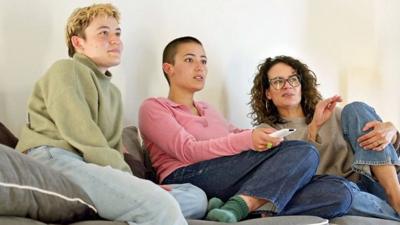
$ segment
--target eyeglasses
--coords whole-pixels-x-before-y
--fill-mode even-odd
[[[278,90],[282,89],[285,85],[287,81],[292,87],[298,87],[301,83],[300,84],[300,79],[299,75],[295,74],[285,79],[281,77],[277,77],[273,79],[269,80],[270,85],[275,89]]]

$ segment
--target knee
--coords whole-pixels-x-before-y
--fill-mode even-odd
[[[317,168],[319,164],[319,152],[315,146],[314,145],[304,141],[299,141],[295,140],[297,141],[287,141],[283,142],[286,146],[285,145],[285,149],[291,150],[289,154],[293,157],[294,157],[300,160],[302,159],[304,164],[309,166],[309,167],[313,167]]]
[[[346,105],[342,110],[342,115],[341,113],[342,120],[345,119],[352,118],[352,116],[354,116],[358,114],[358,112],[365,110],[369,110],[373,108],[367,104],[363,102],[356,101]]]
[[[172,195],[165,191],[164,191],[157,193],[157,204],[159,208],[159,210],[154,210],[155,213],[158,213],[160,211],[165,211],[163,212],[167,215],[172,215],[176,217],[177,217],[180,215],[182,215],[182,212],[179,204],[175,198]]]
[[[206,212],[208,203],[206,194],[203,190],[189,183],[183,184],[177,184],[171,185],[172,189],[171,193],[178,202],[181,208],[183,214],[185,218],[190,219],[200,219],[204,217]]]
[[[341,216],[348,213],[351,208],[353,200],[353,196],[354,188],[351,182],[341,177],[332,176],[328,176],[324,178],[325,182],[325,193],[330,200],[330,204],[329,204],[332,208],[330,218]]]

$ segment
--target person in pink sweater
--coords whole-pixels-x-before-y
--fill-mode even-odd
[[[170,42],[164,49],[162,69],[170,87],[168,97],[150,98],[143,102],[139,111],[139,128],[153,165],[162,184],[183,183],[191,183],[203,189],[213,204],[207,215],[207,219],[224,222],[236,222],[247,217],[250,212],[262,210],[270,215],[287,215],[304,214],[330,218],[342,215],[349,210],[352,200],[348,182],[343,178],[332,176],[315,176],[319,160],[318,150],[312,145],[302,141],[285,141],[281,138],[274,138],[269,135],[276,130],[271,128],[240,129],[227,122],[222,115],[207,103],[194,100],[194,94],[204,88],[207,74],[207,56],[200,41],[192,37],[181,37]]]

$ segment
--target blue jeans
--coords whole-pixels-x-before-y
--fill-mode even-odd
[[[182,213],[186,219],[202,219],[205,215],[207,208],[208,202],[207,197],[203,190],[193,185],[188,183],[182,184],[173,184],[169,185],[173,189],[169,193],[176,199],[181,209]]]
[[[342,111],[341,120],[341,124],[344,137],[351,146],[354,153],[354,159],[352,167],[354,171],[361,174],[361,178],[357,185],[353,185],[352,189],[354,197],[354,200],[349,214],[363,216],[369,216],[400,221],[400,217],[391,206],[387,203],[385,194],[383,189],[377,181],[372,177],[370,166],[373,165],[394,165],[399,166],[400,164],[399,158],[393,145],[390,144],[382,151],[365,150],[357,143],[357,138],[364,134],[368,133],[368,131],[362,131],[362,129],[366,123],[375,120],[382,121],[373,108],[362,102],[354,102],[345,106]]]
[[[173,197],[160,187],[149,181],[132,176],[131,174],[114,169],[109,166],[104,167],[94,164],[84,162],[82,157],[64,149],[45,146],[32,149],[27,154],[42,163],[62,173],[79,186],[86,192],[93,202],[101,217],[110,220],[125,221],[131,224],[149,225],[158,224],[168,224],[172,225],[179,224],[185,225],[187,224],[181,212],[178,204]]]
[[[306,214],[330,218],[342,215],[348,211],[351,203],[351,193],[346,185],[347,181],[342,178],[328,176],[320,177],[314,177],[319,161],[319,155],[314,146],[302,141],[286,141],[272,149],[263,152],[247,151],[237,155],[222,157],[201,162],[176,170],[165,179],[163,183],[191,183],[203,189],[209,197],[217,197],[225,201],[235,195],[247,195],[266,200],[273,204],[271,210],[278,215]],[[322,187],[324,191],[320,192]]]

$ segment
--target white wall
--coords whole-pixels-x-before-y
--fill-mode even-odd
[[[341,0],[329,1],[307,0],[202,0],[146,0],[109,1],[117,6],[122,14],[123,39],[125,46],[122,65],[112,69],[115,76],[113,80],[122,90],[125,109],[125,124],[137,124],[137,109],[144,99],[151,96],[166,96],[168,87],[161,70],[161,55],[163,47],[174,38],[185,35],[195,36],[203,42],[209,59],[209,74],[206,88],[196,97],[211,103],[223,112],[235,124],[242,127],[250,127],[250,121],[247,117],[249,93],[256,67],[265,57],[286,54],[299,58],[308,64],[316,73],[321,84],[320,89],[325,97],[341,92],[346,101],[358,99],[367,101],[374,105],[384,119],[392,121],[400,128],[400,92],[397,87],[400,82],[399,71],[400,41],[400,0]],[[18,134],[24,122],[26,102],[34,83],[55,60],[67,56],[64,40],[64,27],[67,18],[74,8],[100,1],[66,0],[18,0],[12,1],[0,0],[0,120]]]

